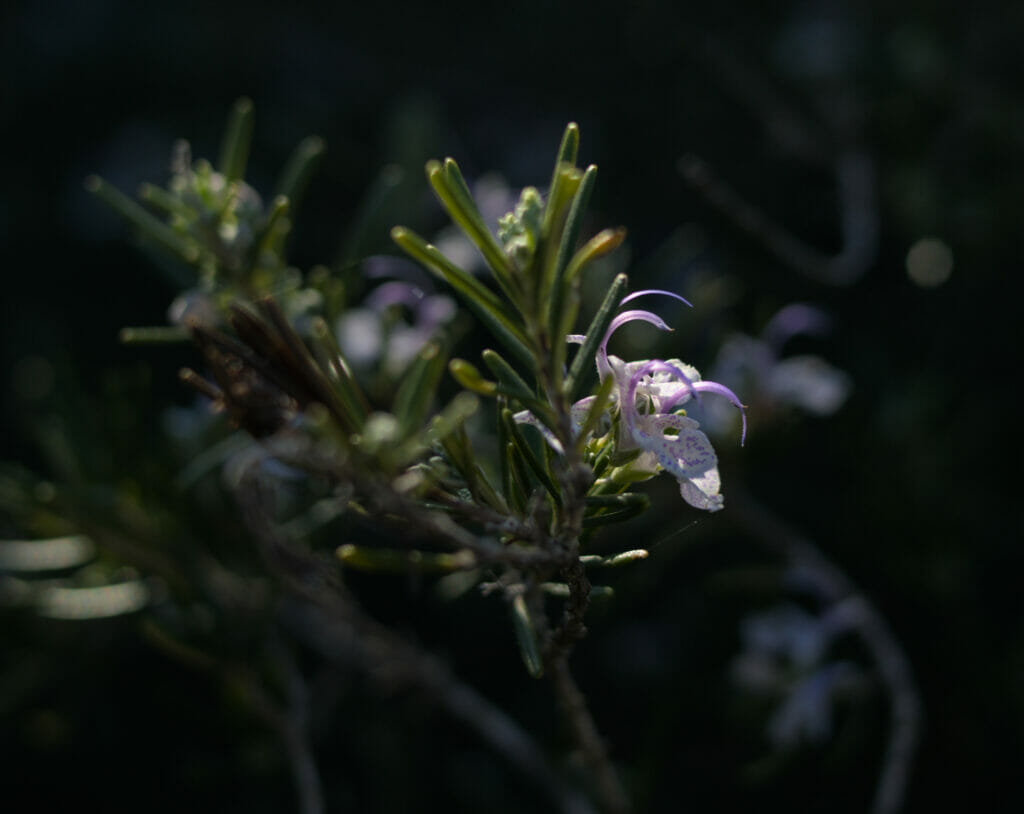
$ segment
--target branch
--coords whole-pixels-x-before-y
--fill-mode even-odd
[[[838,251],[831,254],[815,249],[746,200],[715,173],[709,165],[696,156],[686,155],[679,162],[679,170],[685,180],[713,206],[763,245],[783,263],[818,282],[840,286],[852,284],[868,270],[877,257],[879,229],[874,161],[867,152],[856,146],[858,140],[852,132],[859,107],[843,88],[834,88],[828,97],[828,105],[818,104],[823,126],[814,125],[784,102],[780,94],[759,75],[719,44],[703,40],[696,51],[725,81],[736,98],[760,118],[769,136],[784,149],[808,163],[828,166],[835,177],[841,245]]]
[[[440,660],[367,616],[340,581],[336,569],[310,551],[278,536],[266,511],[268,486],[252,467],[239,478],[236,495],[246,524],[255,538],[272,572],[279,578],[294,599],[282,608],[282,619],[294,635],[332,661],[343,661],[370,675],[378,685],[425,691],[429,697],[466,725],[554,800],[563,814],[594,814],[588,802],[556,776],[529,735],[516,722],[468,686],[457,679]]]
[[[875,208],[875,174],[873,161],[865,152],[852,150],[836,156],[834,167],[839,208],[841,249],[832,255],[813,248],[771,218],[760,209],[745,201],[738,193],[719,177],[707,163],[692,155],[682,157],[678,164],[680,173],[704,198],[737,226],[760,242],[782,262],[816,281],[832,285],[849,285],[861,277],[875,260],[878,244],[878,217]]]

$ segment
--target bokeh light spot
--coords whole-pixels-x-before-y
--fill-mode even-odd
[[[947,244],[936,238],[922,238],[913,244],[907,253],[906,266],[908,275],[913,282],[922,288],[935,288],[946,282],[950,277],[953,267],[953,253]]]

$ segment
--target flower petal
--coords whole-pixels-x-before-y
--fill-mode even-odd
[[[717,456],[707,436],[699,430],[699,424],[692,419],[674,414],[635,415],[629,429],[632,440],[639,447],[654,454],[661,467],[681,480],[699,477],[717,465]],[[669,429],[676,430],[675,434],[666,434]]]
[[[684,500],[693,507],[711,512],[718,511],[724,507],[724,497],[719,493],[720,487],[720,476],[716,466],[699,477],[680,481],[680,493]]]

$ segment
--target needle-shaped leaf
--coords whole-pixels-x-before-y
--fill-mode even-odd
[[[584,516],[583,527],[587,528],[620,522],[638,515],[649,507],[650,501],[646,494],[634,493],[624,493],[619,495],[587,496],[586,503],[588,513]]]
[[[545,467],[537,457],[515,421],[511,410],[504,408],[502,412],[502,418],[505,422],[508,436],[531,471],[538,481],[558,504],[562,503],[561,491]]]
[[[604,336],[616,314],[617,309],[628,284],[628,277],[624,274],[619,274],[613,281],[599,309],[587,330],[583,344],[577,351],[565,380],[565,391],[569,398],[573,398],[589,365],[595,364],[596,353],[603,340]]]
[[[445,552],[427,552],[416,550],[384,549],[349,544],[345,544],[336,549],[336,555],[343,564],[363,571],[387,573],[448,573],[475,568],[477,564],[475,555],[471,551]]]
[[[229,183],[244,178],[251,143],[254,118],[253,104],[250,99],[244,97],[237,100],[233,106],[221,143],[217,168]]]
[[[611,556],[587,555],[580,556],[580,561],[583,565],[590,566],[610,567],[633,563],[641,559],[645,559],[649,556],[649,552],[644,549],[637,549],[619,553]]]
[[[409,366],[395,395],[392,411],[399,421],[400,437],[405,438],[422,427],[433,402],[437,387],[445,366],[445,356],[436,342],[429,342],[423,346]]]
[[[200,255],[200,250],[194,242],[177,233],[173,229],[137,203],[98,176],[89,176],[85,183],[87,190],[94,194],[123,218],[138,229],[143,237],[176,255],[187,264],[196,264]]]
[[[437,161],[429,161],[426,167],[427,177],[436,195],[452,219],[479,249],[498,282],[507,295],[515,302],[518,298],[512,279],[512,267],[504,251],[486,224],[455,161],[448,157],[443,164]]]
[[[476,501],[502,512],[507,512],[507,505],[494,489],[478,465],[465,426],[465,421],[477,409],[478,401],[472,394],[464,392],[459,394],[433,420],[424,440],[426,444],[439,443],[446,455],[449,462],[462,477],[470,493]],[[472,410],[467,410],[467,405],[472,405]],[[407,454],[406,459],[412,460]]]
[[[358,432],[361,428],[369,411],[369,404],[357,383],[330,327],[322,317],[317,316],[312,319],[312,332],[320,358],[320,362],[327,370],[331,381],[352,427]]]
[[[513,599],[512,606],[513,624],[517,641],[524,664],[531,677],[538,678],[543,676],[544,669],[542,657],[535,626],[532,619],[524,596],[520,594]]]
[[[501,302],[495,294],[470,274],[452,263],[435,247],[413,232],[403,227],[395,227],[391,233],[392,239],[414,259],[452,286],[470,309],[519,361],[532,368],[533,355],[529,348],[531,344],[522,328],[509,317],[507,305]]]
[[[293,212],[298,208],[310,179],[325,151],[326,147],[324,140],[318,136],[310,136],[301,141],[290,156],[282,170],[276,186],[276,194],[287,198]]]
[[[540,400],[512,366],[499,354],[491,349],[485,349],[481,355],[485,363],[491,372],[498,380],[499,387],[498,392],[508,397],[516,399],[531,411],[537,419],[550,429],[554,428],[555,420],[550,406]]]
[[[567,319],[564,311],[571,301],[568,295],[565,273],[578,241],[584,215],[597,174],[597,167],[591,164],[584,174],[572,202],[560,240],[556,257],[550,295],[547,322],[551,336],[559,338],[568,330],[565,323],[571,323],[573,319]],[[556,345],[562,349],[560,342]]]
[[[174,344],[188,342],[190,338],[188,331],[182,326],[144,326],[142,327],[126,327],[119,330],[118,339],[123,344]]]
[[[566,164],[574,166],[577,160],[580,137],[579,128],[575,122],[570,122],[566,127],[556,156],[555,171],[557,173],[559,165]]]
[[[467,390],[476,394],[491,397],[498,394],[498,386],[495,382],[484,379],[477,368],[466,360],[456,358],[449,361],[449,371],[459,384]]]
[[[520,513],[525,512],[528,498],[532,490],[527,470],[517,447],[512,440],[508,440],[505,445],[505,458],[507,470],[503,475],[503,483],[507,483],[506,497],[510,506]]]
[[[604,230],[593,237],[577,251],[570,261],[565,272],[565,280],[570,281],[575,280],[585,266],[597,258],[609,253],[618,247],[625,239],[627,231],[623,228]]]
[[[581,451],[586,444],[590,435],[596,428],[601,417],[604,413],[615,385],[615,378],[608,375],[600,384],[597,392],[590,403],[583,421],[578,430],[577,441],[577,449]]]

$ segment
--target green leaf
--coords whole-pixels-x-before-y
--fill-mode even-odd
[[[606,408],[615,385],[615,378],[609,374],[600,384],[594,399],[580,428],[576,443],[578,451],[582,451],[586,445],[588,437],[595,429]]]
[[[350,426],[357,432],[361,430],[370,408],[364,395],[359,387],[330,327],[322,317],[316,316],[311,322],[312,333],[321,363],[326,369],[331,383]]]
[[[565,380],[565,391],[569,398],[573,399],[588,365],[592,365],[597,351],[625,293],[628,283],[628,276],[619,273],[613,281],[597,313],[589,326],[584,343],[577,351]]]
[[[566,127],[559,148],[556,158],[556,174],[558,165],[563,164],[575,165],[577,160],[580,137],[578,125],[574,122],[570,122]]]
[[[549,302],[547,322],[557,356],[565,352],[562,340],[575,318],[575,313],[570,316],[565,313],[567,305],[574,305],[579,302],[568,296],[568,290],[574,280],[566,280],[566,270],[578,240],[584,214],[596,179],[597,169],[596,165],[590,165],[584,174],[573,200],[560,241],[556,258]],[[560,362],[555,368],[560,368]]]
[[[466,360],[456,358],[449,361],[449,371],[456,380],[463,388],[479,395],[491,397],[497,395],[498,387],[495,382],[484,379],[477,368]]]
[[[626,237],[626,230],[622,228],[604,230],[589,240],[573,257],[565,270],[565,280],[574,281],[584,267],[595,259],[609,253],[620,246]]]
[[[539,644],[535,627],[524,596],[520,594],[513,599],[512,606],[513,625],[522,658],[530,677],[539,678],[543,676],[544,668]]]
[[[325,141],[318,136],[309,136],[299,143],[289,158],[280,174],[276,187],[276,195],[287,197],[293,212],[298,208],[310,179],[326,149]]]
[[[452,434],[463,429],[465,422],[479,410],[479,400],[472,394],[463,392],[458,394],[438,413],[431,420],[430,426],[426,434],[427,444],[442,442]],[[472,453],[470,449],[469,454],[471,459]]]
[[[541,232],[543,240],[549,245],[557,245],[560,239],[561,231],[564,227],[571,203],[582,181],[583,174],[577,167],[562,164],[554,176],[552,186],[548,192]]]
[[[505,502],[494,489],[478,465],[465,427],[465,422],[478,408],[478,399],[470,393],[461,392],[432,421],[431,426],[420,442],[420,451],[424,450],[434,443],[439,443],[446,455],[449,462],[461,475],[471,495],[477,502],[490,506],[500,512],[507,513],[508,508]],[[406,444],[411,450],[416,441],[415,437]],[[401,460],[412,460],[408,454]]]
[[[485,363],[499,382],[498,393],[515,399],[532,412],[546,426],[554,432],[555,419],[550,406],[539,399],[526,383],[509,363],[495,351],[491,349],[485,349],[481,355]]]
[[[190,336],[187,330],[180,326],[146,326],[142,327],[125,327],[120,330],[118,336],[119,341],[123,344],[141,345],[174,344],[189,342]]]
[[[617,495],[586,496],[586,502],[587,510],[594,510],[601,513],[586,515],[583,520],[583,528],[589,528],[624,521],[640,514],[649,507],[650,501],[646,494],[635,493],[626,493]]]
[[[552,242],[559,242],[552,234],[557,224],[567,199],[574,194],[580,182],[581,175],[575,166],[578,154],[579,142],[579,129],[576,123],[570,121],[565,130],[556,157],[554,168],[549,186],[541,233],[543,242],[549,249]],[[536,292],[543,298],[549,293],[547,285],[554,276],[553,269],[545,269],[546,284]]]
[[[432,160],[426,164],[427,177],[436,195],[452,219],[479,249],[499,284],[513,302],[518,301],[518,295],[512,281],[513,269],[504,251],[487,226],[454,159],[448,157],[443,164]]]
[[[448,573],[475,568],[477,564],[475,554],[465,550],[452,553],[372,548],[350,544],[345,544],[336,549],[336,555],[343,564],[359,570],[382,573]]]
[[[498,353],[491,349],[486,349],[480,354],[485,363],[501,384],[506,392],[505,394],[523,401],[536,401],[536,395],[510,364]]]
[[[505,458],[508,467],[502,482],[508,482],[508,488],[506,494],[509,503],[517,512],[522,513],[526,510],[528,496],[533,492],[527,468],[520,454],[519,449],[513,441],[506,441]]]
[[[503,417],[503,411],[508,399],[499,396],[499,408],[497,412],[497,432],[501,485],[502,493],[508,497],[511,493],[511,462],[509,458],[510,454],[514,454],[515,447],[508,434],[508,429]]]
[[[508,437],[512,442],[520,455],[539,482],[548,492],[559,506],[562,502],[561,491],[544,466],[537,457],[526,439],[520,431],[513,417],[512,411],[506,408],[502,412],[502,417],[506,424],[506,429]]]
[[[196,263],[201,255],[197,244],[179,234],[132,199],[125,195],[98,176],[88,176],[85,182],[86,189],[95,195],[124,219],[139,229],[141,236],[176,255],[185,262],[191,265]]]
[[[228,182],[241,180],[244,176],[251,144],[254,117],[252,100],[242,96],[234,104],[222,139],[217,166]]]
[[[185,220],[195,217],[195,212],[184,203],[181,198],[156,185],[147,182],[141,184],[138,189],[138,195],[141,200],[169,215],[176,215]]]
[[[522,328],[508,316],[508,306],[500,301],[496,295],[470,274],[452,263],[435,247],[404,227],[395,227],[391,232],[392,239],[408,254],[451,285],[477,317],[505,346],[522,363],[533,368],[533,354],[530,348],[531,344]]]
[[[400,423],[400,437],[404,438],[421,427],[433,402],[437,387],[445,366],[445,356],[436,342],[429,342],[421,349],[408,368],[396,393],[393,405],[393,411]]]
[[[290,229],[290,223],[286,216],[291,215],[291,201],[285,196],[278,195],[271,203],[271,207],[254,239],[249,259],[250,265],[255,265],[261,252],[269,250],[275,250],[284,242],[278,243],[278,239],[283,237]]]
[[[581,563],[586,566],[612,567],[635,562],[642,559],[646,559],[649,555],[648,551],[644,549],[637,549],[623,552],[613,555],[605,557],[594,555],[584,555],[579,558]]]

